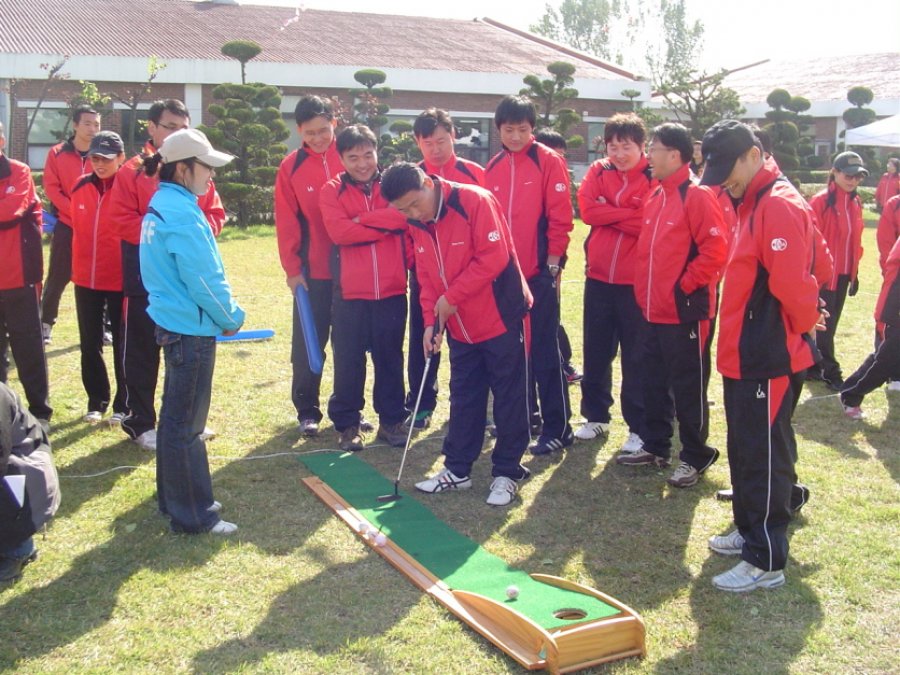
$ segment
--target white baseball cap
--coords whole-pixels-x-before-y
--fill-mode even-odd
[[[226,165],[234,159],[233,155],[215,150],[202,132],[196,129],[190,128],[174,132],[167,137],[159,149],[163,162],[168,163],[194,158],[211,167],[221,167]]]

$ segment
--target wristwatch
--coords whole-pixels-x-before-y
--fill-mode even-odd
[[[551,276],[555,277],[559,274],[561,267],[557,264],[547,264],[547,268],[551,275]]]

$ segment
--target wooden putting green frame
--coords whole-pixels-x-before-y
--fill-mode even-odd
[[[374,550],[417,586],[528,670],[547,670],[551,673],[568,673],[618,659],[645,656],[645,627],[642,619],[634,610],[613,598],[595,589],[551,575],[530,574],[534,580],[594,597],[619,610],[617,614],[606,618],[588,621],[549,631],[510,607],[479,594],[450,588],[422,566],[389,538],[381,545],[375,544],[374,537],[360,531],[362,525],[368,526],[370,532],[377,530],[325,482],[315,476],[302,479],[308,488]]]

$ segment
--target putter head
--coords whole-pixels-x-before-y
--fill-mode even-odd
[[[393,494],[382,495],[377,497],[377,502],[384,503],[396,501],[402,499],[401,495],[395,493]]]

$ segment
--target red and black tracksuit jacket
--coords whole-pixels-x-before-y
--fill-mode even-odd
[[[485,186],[485,169],[475,162],[452,155],[451,159],[440,167],[433,165],[423,159],[418,166],[430,176],[437,176],[445,180],[463,184],[477,185],[483,187]]]
[[[579,187],[577,195],[581,218],[592,230],[585,241],[586,277],[605,283],[631,285],[634,280],[634,254],[643,223],[642,211],[644,200],[658,182],[651,178],[649,163],[643,156],[636,166],[626,172],[619,171],[607,157],[592,164]]]
[[[893,197],[900,194],[900,174],[897,173],[891,174],[885,172],[881,178],[876,188],[875,197],[876,205],[883,207]]]
[[[413,240],[416,269],[421,286],[421,309],[426,325],[431,325],[434,315],[434,306],[442,294],[451,305],[457,306],[457,312],[448,321],[447,327],[453,339],[470,344],[479,343],[501,335],[522,320],[529,308],[531,296],[519,267],[514,247],[498,202],[490,193],[478,187],[443,181],[436,177],[435,187],[441,198],[435,222],[425,223],[411,220],[409,231]]]
[[[876,236],[879,253],[879,263],[883,274],[885,274],[888,257],[895,243],[900,237],[900,195],[895,195],[884,204],[881,216],[878,224]]]
[[[328,182],[321,190],[320,207],[326,230],[334,246],[332,257],[332,277],[337,282],[343,299],[379,300],[406,293],[407,261],[406,233],[407,225],[405,217],[382,197],[380,191],[380,174],[369,184],[358,184],[345,172]]]
[[[848,276],[851,281],[857,278],[860,259],[863,254],[862,241],[863,223],[861,202],[856,192],[849,193],[837,187],[836,183],[832,180],[826,189],[816,194],[810,201],[815,217],[817,226],[824,237],[834,261],[834,270],[831,278],[825,283],[828,290],[836,290],[839,276]]]
[[[671,324],[686,323],[714,318],[716,313],[716,287],[728,254],[728,227],[714,193],[709,189],[694,183],[689,164],[685,165],[665,179],[646,199],[643,211],[644,226],[638,239],[635,257],[634,288],[636,299],[647,321],[652,323]]]
[[[95,173],[83,175],[74,185],[71,196],[73,238],[72,251],[72,280],[76,285],[95,290],[108,291],[122,291],[122,282],[121,240],[117,228],[110,218],[110,193],[115,180],[115,175],[103,181]]]
[[[874,316],[883,335],[883,325],[888,324],[900,328],[900,238],[894,244],[887,258],[884,269],[884,278],[881,290],[877,301]]]
[[[16,289],[41,282],[43,271],[43,257],[41,245],[42,206],[37,194],[30,170],[25,164],[8,158],[0,152],[0,290]]]
[[[282,161],[277,174],[274,192],[276,233],[282,267],[289,278],[302,273],[313,279],[325,280],[332,279],[329,262],[332,243],[325,228],[319,203],[320,191],[325,184],[344,170],[334,141],[324,153],[316,153],[306,145],[291,153]]]
[[[808,333],[814,328],[818,319],[818,283],[812,273],[815,242],[813,215],[810,208],[772,160],[767,161],[751,181],[737,210],[739,225],[725,274],[719,314],[718,369],[723,376],[734,379],[769,379],[800,372],[814,364],[815,343]]]
[[[90,161],[87,155],[82,155],[74,146],[73,137],[52,147],[47,156],[43,174],[43,188],[54,209],[55,213],[60,221],[66,225],[71,226],[72,220],[70,200],[73,188],[82,175],[91,170]]]
[[[489,162],[485,174],[486,186],[499,201],[511,231],[518,260],[526,279],[532,279],[545,267],[548,255],[564,257],[569,243],[569,233],[573,227],[573,212],[570,195],[570,179],[564,159],[554,151],[532,139],[521,151],[513,152],[504,149]]]
[[[156,149],[149,141],[145,146],[143,154],[135,156],[121,167],[117,173],[116,180],[109,196],[109,214],[112,221],[117,226],[121,242],[123,278],[123,290],[126,295],[146,295],[140,274],[139,249],[141,225],[151,199],[158,187],[159,181],[158,174],[152,177],[146,175],[142,169],[143,156],[155,154]],[[198,198],[198,204],[206,217],[215,236],[220,233],[225,221],[225,211],[215,187],[211,184],[209,190]]]

